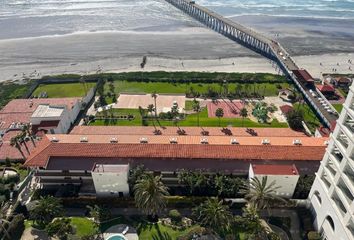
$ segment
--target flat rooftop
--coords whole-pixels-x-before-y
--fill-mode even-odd
[[[60,117],[63,113],[66,107],[64,106],[54,106],[42,104],[41,103],[33,113],[31,117],[36,118],[47,118]]]
[[[95,164],[94,168],[93,168],[92,172],[101,173],[127,173],[129,170],[129,165],[127,164]]]

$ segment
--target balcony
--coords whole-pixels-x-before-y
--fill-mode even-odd
[[[344,217],[347,212],[347,211],[344,205],[340,199],[337,193],[335,191],[332,196],[333,197],[331,197],[335,204],[337,208],[343,217]]]
[[[347,149],[349,145],[349,138],[343,133],[344,132],[340,130],[339,134],[338,135],[337,139],[345,149]]]
[[[340,189],[348,204],[349,205],[351,204],[354,199],[354,197],[350,190],[349,190],[347,186],[344,182],[343,180],[340,180],[337,185],[338,188]]]
[[[344,121],[343,125],[347,127],[353,135],[354,131],[354,120],[351,116],[347,115]]]
[[[327,170],[328,169],[332,176],[332,178],[334,178],[337,172],[336,167],[331,159],[330,158],[326,165]]]
[[[340,163],[341,163],[343,159],[343,155],[338,147],[334,145],[334,147],[332,151],[331,150],[331,155],[336,159],[338,164],[340,165]]]
[[[347,165],[344,170],[344,174],[354,187],[354,170],[350,167],[352,166]]]
[[[331,185],[330,180],[329,182],[328,177],[326,173],[324,172],[321,177],[321,179],[327,188],[328,191]]]
[[[348,223],[347,228],[351,234],[354,240],[354,223],[352,219],[349,224]]]

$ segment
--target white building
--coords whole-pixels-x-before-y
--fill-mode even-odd
[[[291,198],[293,195],[299,178],[299,174],[297,169],[295,165],[268,165],[254,164],[250,164],[249,173],[249,179],[256,177],[261,180],[263,177],[267,177],[268,184],[275,181],[277,187],[276,194],[279,196],[286,198]]]
[[[323,236],[325,240],[354,240],[354,85],[352,85],[335,129],[333,133],[320,167],[316,175],[315,181],[310,193],[309,198],[315,219],[314,225]]]
[[[96,164],[94,168],[91,173],[92,174],[92,178],[96,192],[97,196],[100,197],[114,196],[115,195],[121,197],[129,195],[128,174],[129,176],[129,164]]]
[[[73,104],[72,109],[68,109],[66,105],[56,105],[42,104],[38,105],[36,109],[33,113],[31,117],[30,122],[33,126],[38,126],[38,129],[42,127],[45,129],[52,129],[52,133],[67,133],[69,129],[76,119],[81,109],[81,101],[77,101]]]

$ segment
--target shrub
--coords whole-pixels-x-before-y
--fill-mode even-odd
[[[314,231],[310,231],[307,235],[308,240],[320,240],[321,238],[320,234],[318,232]]]
[[[9,176],[5,179],[2,181],[6,184],[13,183],[15,183],[19,182],[20,178],[18,174],[14,175],[11,175]]]
[[[69,234],[73,233],[73,228],[70,224],[71,220],[68,218],[60,218],[56,219],[47,225],[45,229],[49,236],[56,236],[60,239],[64,239],[63,240],[67,239],[68,235]]]
[[[10,223],[8,228],[7,230],[12,239],[20,239],[23,231],[24,231],[25,228],[24,223],[25,217],[21,214],[17,214],[19,215],[15,215]]]
[[[303,127],[302,123],[304,120],[304,114],[302,110],[294,110],[296,109],[289,111],[286,115],[287,120],[290,127],[291,128],[294,130],[299,130],[303,129]]]
[[[174,224],[177,224],[181,222],[182,217],[178,210],[174,209],[169,211],[169,216]]]
[[[273,232],[272,232],[268,234],[267,237],[269,240],[281,240],[280,236]]]

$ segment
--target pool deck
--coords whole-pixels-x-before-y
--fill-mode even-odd
[[[139,240],[139,238],[136,229],[132,228],[134,227],[129,226],[129,229],[127,233],[123,235],[122,233],[128,225],[124,224],[117,224],[119,225],[115,225],[106,230],[104,234],[103,235],[104,239],[106,240],[113,236],[117,235],[124,236],[125,239],[128,240]]]

